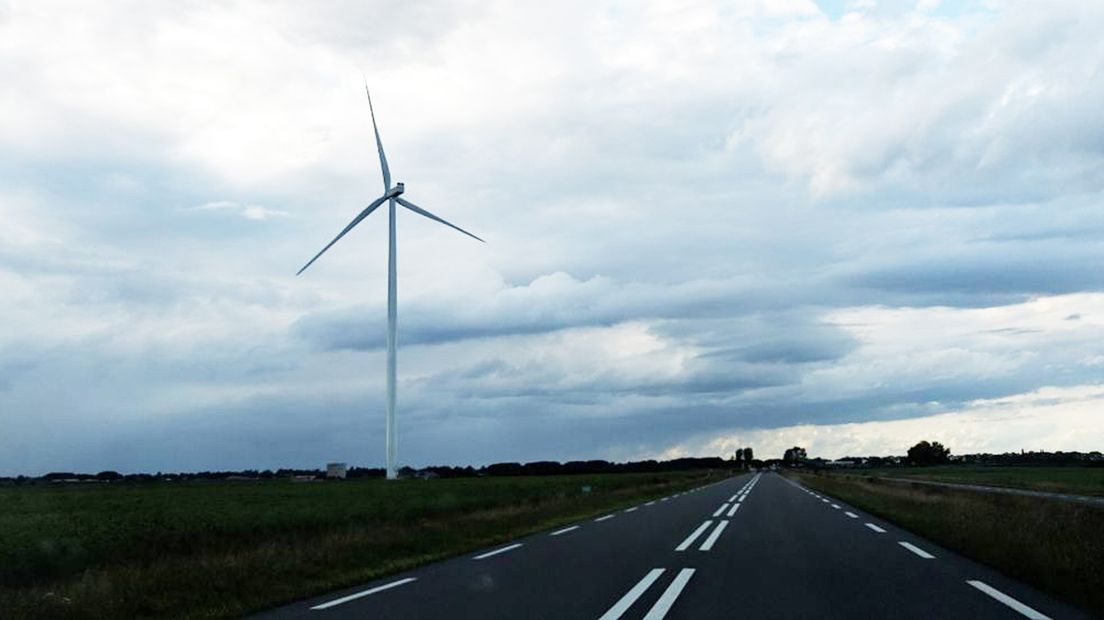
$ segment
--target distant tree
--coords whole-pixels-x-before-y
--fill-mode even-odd
[[[918,465],[931,465],[944,463],[948,462],[949,458],[950,450],[946,448],[939,442],[929,442],[924,440],[910,448],[907,455],[909,462]]]
[[[744,459],[746,463],[750,465],[754,457],[753,449],[750,447],[744,448]]]
[[[744,461],[744,448],[738,448],[735,452],[735,460],[736,466],[742,468]]]
[[[785,451],[783,459],[784,463],[790,466],[793,466],[803,462],[807,459],[807,454],[805,449],[801,447],[793,447]]]
[[[96,479],[102,481],[114,481],[122,479],[124,477],[116,471],[106,470],[100,472],[96,474]]]

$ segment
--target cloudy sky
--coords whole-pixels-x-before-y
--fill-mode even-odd
[[[1029,449],[1093,450],[1104,446],[1104,42],[1104,4],[1090,2],[694,1],[202,2],[0,2],[0,473],[114,469],[123,471],[382,464],[387,218],[374,214],[300,278],[293,273],[382,190],[361,75],[371,84],[394,179],[406,182],[408,198],[487,239],[486,246],[406,211],[399,215],[400,320],[399,454],[406,465],[720,454],[748,444],[763,458],[798,444],[821,456],[900,453],[921,438],[943,440],[956,453]]]

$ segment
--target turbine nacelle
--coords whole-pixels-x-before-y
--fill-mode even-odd
[[[400,182],[386,192],[385,195],[386,198],[395,198],[404,193],[404,184]]]

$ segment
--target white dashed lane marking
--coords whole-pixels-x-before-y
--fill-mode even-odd
[[[916,546],[908,542],[904,541],[899,541],[899,544],[903,547],[907,549],[916,555],[924,559],[934,559],[935,556]]]
[[[663,574],[664,569],[657,568],[650,571],[605,613],[598,620],[618,620],[647,589]]]
[[[727,520],[721,520],[700,547],[699,551],[710,551],[716,542],[717,540],[729,523]]]
[[[1013,609],[1028,618],[1035,620],[1050,620],[1050,617],[1045,615],[979,580],[967,580],[968,584],[998,601]]]
[[[707,529],[714,523],[709,520],[704,522],[681,543],[676,547],[676,551],[684,551],[691,546],[696,539]]]
[[[354,594],[330,601],[310,608],[312,610],[323,610],[370,595],[415,581],[417,578],[406,578]]]
[[[874,531],[878,533],[884,533],[887,531],[882,528],[872,523],[866,523],[865,526]]]
[[[550,536],[558,536],[572,531],[580,528],[581,527],[578,525],[567,527],[562,529],[551,533]]]
[[[682,569],[665,591],[645,616],[643,620],[662,620],[666,615],[694,573],[696,569],[687,568]]]
[[[511,545],[501,548],[482,554],[476,556],[472,559],[481,560],[487,558],[513,550],[523,546],[522,543],[516,543]]]

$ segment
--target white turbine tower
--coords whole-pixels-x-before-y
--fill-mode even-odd
[[[395,424],[396,384],[396,347],[397,295],[396,252],[396,203],[416,213],[443,224],[482,242],[483,240],[410,202],[400,197],[404,192],[404,184],[400,182],[392,188],[390,173],[375,118],[370,95],[366,84],[372,120],[382,171],[385,193],[371,203],[362,211],[330,242],[301,269],[295,275],[299,275],[340,239],[385,202],[389,202],[389,242],[388,289],[387,370],[386,374],[387,392],[386,419],[386,479],[397,478],[396,463],[397,458]]]

